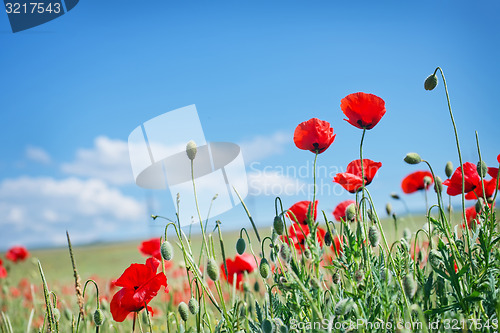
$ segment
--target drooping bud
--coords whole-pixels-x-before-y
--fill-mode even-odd
[[[476,213],[480,214],[482,210],[484,205],[484,199],[480,197],[476,203],[475,205],[475,209]]]
[[[291,257],[291,252],[289,247],[288,244],[284,243],[283,243],[280,249],[279,254],[281,258],[281,259],[288,263],[290,261]]]
[[[429,90],[430,91],[434,89],[437,86],[438,82],[438,78],[436,74],[432,74],[427,77],[424,83],[424,86],[425,90]]]
[[[403,238],[407,241],[405,242],[410,243],[412,236],[412,232],[409,228],[405,228],[403,231]]]
[[[484,178],[487,174],[488,173],[488,169],[487,164],[483,161],[481,161],[477,163],[477,171],[479,175],[479,176]]]
[[[199,304],[197,300],[195,298],[191,298],[188,303],[188,307],[190,312],[194,315],[198,314],[199,310]]]
[[[57,321],[61,320],[60,319],[60,312],[58,308],[53,308],[52,310],[54,319]]]
[[[377,228],[377,227],[373,225],[374,226],[370,226],[368,234],[368,238],[372,247],[377,247],[379,243],[380,239],[380,233]]]
[[[332,276],[332,281],[334,284],[338,284],[340,281],[340,274],[338,272],[334,272],[334,274]]]
[[[219,270],[217,265],[214,259],[210,258],[207,263],[207,273],[209,277],[212,281],[217,281],[219,276]]]
[[[443,259],[441,254],[438,250],[434,249],[432,249],[429,254],[429,261],[432,267],[434,268],[438,268],[440,267],[442,263],[442,259]]]
[[[196,143],[192,140],[188,142],[186,146],[186,153],[188,157],[190,160],[194,160],[195,157],[197,153],[197,147]]]
[[[345,211],[345,215],[347,220],[349,221],[353,221],[355,219],[356,213],[356,205],[357,204],[353,203],[348,206],[347,207]]]
[[[435,176],[435,180],[434,189],[436,193],[441,193],[443,191],[443,187],[441,178],[439,176]]]
[[[268,277],[270,273],[270,266],[266,258],[262,258],[259,269],[260,273],[260,274],[264,279],[268,278]]]
[[[404,278],[403,280],[403,284],[404,290],[408,298],[411,299],[413,298],[417,290],[417,284],[414,280],[412,275],[411,274],[407,274]]]
[[[164,260],[168,261],[172,260],[173,256],[173,249],[171,243],[167,241],[164,241],[161,245],[160,251],[162,256]]]
[[[258,293],[260,292],[260,285],[258,281],[255,281],[254,286],[254,291]]]
[[[393,199],[398,200],[400,199],[399,195],[397,193],[393,192],[389,195],[393,198]]]
[[[278,216],[277,215],[274,219],[273,225],[274,229],[278,235],[283,235],[284,230],[284,226],[282,218]]]
[[[450,161],[449,160],[446,164],[445,169],[445,173],[448,178],[450,178],[452,175],[454,171],[452,162]]]
[[[312,255],[311,250],[307,248],[307,249],[304,250],[303,255],[306,260],[307,260],[311,259]]]
[[[100,309],[96,309],[93,315],[94,322],[96,325],[97,326],[101,326],[104,322],[105,321],[105,317],[103,311]]]
[[[273,333],[274,331],[274,326],[272,322],[268,319],[267,318],[262,322],[262,326],[261,326],[263,333]]]
[[[181,302],[178,306],[178,311],[182,320],[185,322],[187,322],[189,315],[189,310],[188,306],[185,302]]]
[[[324,242],[326,246],[330,246],[332,243],[332,237],[330,233],[331,232],[326,232],[324,239]]]
[[[246,243],[244,239],[243,238],[239,238],[237,241],[236,245],[236,249],[238,254],[241,255],[245,252],[246,247]]]
[[[428,176],[425,176],[423,180],[424,184],[426,187],[432,183],[432,178]]]
[[[404,160],[406,163],[411,164],[417,164],[421,163],[422,160],[419,154],[415,153],[409,153],[405,156]]]
[[[385,209],[386,207],[386,211],[389,216],[391,215],[392,211],[392,205],[389,203],[387,203]]]

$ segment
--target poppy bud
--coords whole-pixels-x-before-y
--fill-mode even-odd
[[[266,258],[262,258],[259,269],[260,270],[260,274],[264,279],[268,278],[268,277],[270,273],[270,266]]]
[[[188,303],[188,307],[190,312],[194,315],[198,314],[199,310],[199,306],[198,302],[195,298],[191,298]]]
[[[305,249],[303,253],[304,258],[307,260],[311,259],[312,255],[311,251],[309,250],[311,249]]]
[[[434,74],[432,74],[427,77],[424,83],[424,86],[425,90],[432,90],[436,87],[438,83],[438,79],[436,75]]]
[[[411,164],[417,164],[421,163],[422,160],[419,154],[415,153],[409,153],[405,156],[404,160],[406,163]]]
[[[207,263],[207,273],[209,277],[212,281],[217,281],[219,275],[219,271],[216,263],[214,259],[210,258]]]
[[[326,232],[324,239],[324,242],[326,246],[330,246],[332,243],[332,238],[330,232]]]
[[[186,151],[187,155],[190,160],[194,160],[195,157],[197,152],[197,147],[196,143],[192,140],[188,142],[186,146]]]
[[[101,326],[104,322],[105,318],[104,314],[101,309],[96,309],[93,315],[94,322],[96,325],[97,326]]]
[[[403,231],[403,238],[409,243],[410,243],[412,236],[412,232],[409,228],[405,228]]]
[[[263,333],[273,333],[274,331],[274,326],[272,322],[268,319],[266,318],[262,323],[262,329]]]
[[[481,161],[477,163],[477,171],[479,175],[479,176],[484,178],[487,174],[488,172],[488,168],[485,162],[483,161]]]
[[[389,195],[393,198],[393,199],[398,200],[400,199],[399,195],[397,193],[393,192]]]
[[[256,282],[255,280],[254,287],[254,291],[258,293],[259,291],[260,293],[260,285],[257,280]]]
[[[371,221],[375,221],[375,215],[371,209],[368,209],[367,212],[368,217],[370,220]]]
[[[275,250],[273,247],[270,251],[270,258],[272,262],[275,262],[276,260],[276,255]]]
[[[434,189],[436,193],[441,193],[443,189],[442,181],[440,177],[439,176],[435,176],[435,180]]]
[[[435,268],[439,268],[442,263],[442,257],[441,253],[437,250],[436,249],[432,249],[429,254],[429,261],[432,267]]]
[[[432,178],[428,176],[425,176],[423,179],[424,185],[427,186],[431,184],[432,180]]]
[[[189,310],[188,306],[185,302],[181,302],[178,306],[178,311],[182,320],[185,322],[188,320],[189,314]]]
[[[448,178],[450,178],[452,175],[454,171],[452,162],[450,161],[449,160],[446,164],[445,169],[445,173]]]
[[[356,215],[356,205],[353,203],[346,208],[345,215],[347,220],[350,221],[354,220]]]
[[[380,239],[380,234],[376,226],[372,226],[369,228],[368,237],[372,247],[374,247],[378,246]]]
[[[239,238],[237,241],[236,245],[236,249],[238,254],[241,255],[245,252],[246,247],[246,243],[244,239],[243,238]]]
[[[403,284],[404,290],[408,298],[412,299],[414,296],[417,290],[417,285],[413,278],[414,277],[410,274],[409,274],[405,276],[403,280]]]
[[[350,310],[350,299],[341,299],[335,306],[334,311],[334,313],[336,316],[340,316],[345,314],[349,312]]]
[[[392,211],[392,205],[389,203],[387,203],[386,206],[386,211],[388,215],[391,215]]]
[[[168,261],[172,260],[173,256],[173,249],[171,243],[167,241],[164,241],[161,245],[160,252],[161,250],[161,254],[164,260]]]
[[[340,281],[340,274],[337,272],[335,272],[332,277],[332,281],[334,284],[338,284]]]
[[[482,209],[484,205],[484,200],[483,198],[479,198],[475,205],[475,209],[476,213],[481,213]]]
[[[363,281],[364,280],[364,276],[365,274],[363,270],[361,269],[360,269],[355,272],[355,277],[354,275],[355,280],[359,283]]]
[[[280,327],[280,333],[288,333],[289,331],[287,327],[288,326],[283,326],[285,325],[281,326]]]
[[[288,263],[290,261],[291,257],[291,252],[289,247],[285,242],[281,247],[279,253],[280,257],[286,262]]]
[[[250,292],[250,286],[248,282],[246,280],[244,283],[243,281],[242,287],[245,292]]]
[[[72,313],[70,309],[69,308],[65,308],[63,312],[64,316],[66,320],[71,321],[72,319],[73,314]]]
[[[60,315],[61,317],[59,309],[55,308],[52,309],[54,319],[57,321],[61,320],[60,319]]]
[[[283,235],[284,229],[283,221],[280,216],[276,216],[274,219],[273,225],[274,229],[278,235]]]

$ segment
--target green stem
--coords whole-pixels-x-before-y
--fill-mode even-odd
[[[195,181],[194,176],[194,159],[192,159],[191,162],[191,175],[193,187],[195,202],[201,230],[202,232],[203,244],[207,254],[209,257],[209,253],[208,246],[206,241],[206,237],[200,212],[197,198]]]

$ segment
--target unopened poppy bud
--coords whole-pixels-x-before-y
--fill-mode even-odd
[[[270,251],[270,254],[269,255],[272,262],[275,262],[276,260],[276,253],[274,248],[273,247]]]
[[[54,319],[57,321],[61,320],[60,319],[60,315],[61,317],[59,309],[55,308],[52,309]]]
[[[406,241],[406,242],[410,243],[412,236],[412,232],[409,228],[405,228],[403,231],[403,237]]]
[[[359,283],[363,281],[365,276],[364,270],[360,269],[356,271],[354,276],[355,280]]]
[[[248,282],[246,281],[242,283],[243,290],[246,292],[250,292],[250,286]]]
[[[424,83],[424,86],[425,90],[429,90],[430,91],[434,89],[437,85],[438,83],[438,79],[436,74],[432,74],[427,77]]]
[[[63,312],[64,316],[66,320],[71,321],[72,319],[73,314],[72,313],[70,309],[69,308],[65,308]]]
[[[289,247],[285,242],[281,247],[279,253],[280,257],[286,262],[289,262],[291,258],[291,252]]]
[[[370,220],[371,221],[375,221],[376,219],[375,220],[375,215],[371,209],[368,209],[367,212],[368,217]]]
[[[273,225],[274,229],[278,235],[283,235],[284,229],[283,221],[281,217],[277,216],[274,219]]]
[[[479,198],[475,205],[475,209],[476,213],[481,213],[482,209],[484,205],[484,200],[483,198]]]
[[[404,160],[406,163],[411,164],[417,164],[421,163],[422,160],[419,154],[415,153],[409,153],[405,156]]]
[[[168,261],[172,260],[173,256],[173,249],[171,243],[167,241],[164,241],[161,245],[160,251],[162,256],[164,260]]]
[[[198,314],[199,310],[199,304],[197,300],[195,298],[191,298],[188,303],[188,307],[190,312],[194,315]]]
[[[195,157],[197,152],[197,147],[196,143],[192,140],[188,142],[186,146],[186,153],[188,157],[190,160],[194,160]]]
[[[272,322],[268,319],[265,319],[262,323],[262,329],[263,333],[274,333],[274,326]]]
[[[93,315],[94,322],[96,325],[97,326],[101,326],[104,322],[105,321],[105,317],[103,311],[100,309],[96,309]]]
[[[334,284],[338,284],[340,281],[340,274],[337,272],[335,272],[332,276],[332,281]]]
[[[417,285],[413,278],[414,277],[410,274],[409,274],[405,276],[403,280],[403,284],[404,290],[408,298],[412,299],[414,296],[417,290]]]
[[[488,172],[488,168],[485,162],[483,161],[481,161],[477,163],[477,171],[479,175],[479,176],[484,178],[487,174]]]
[[[188,320],[189,314],[189,310],[188,306],[185,302],[181,302],[178,306],[178,311],[182,320],[185,322]]]
[[[368,237],[368,238],[372,247],[377,247],[379,243],[380,239],[380,233],[377,228],[376,226],[372,226],[369,228]]]
[[[256,282],[255,280],[254,287],[254,291],[258,293],[259,291],[260,293],[260,285],[257,280]]]
[[[209,277],[212,281],[217,281],[219,276],[219,272],[218,267],[214,259],[210,258],[207,263],[207,273]]]
[[[332,237],[330,233],[331,232],[326,232],[324,239],[324,242],[326,246],[330,246],[332,243]]]
[[[345,215],[347,220],[350,221],[354,220],[356,215],[356,205],[353,203],[346,208]]]
[[[305,249],[303,253],[304,257],[304,258],[308,260],[311,259],[312,255],[311,251],[309,250],[311,249]]]
[[[454,171],[452,162],[450,161],[449,160],[446,164],[445,169],[445,173],[448,178],[450,178],[452,175]]]
[[[387,203],[385,209],[386,207],[386,211],[389,216],[391,215],[392,211],[392,205],[389,203]]]
[[[432,180],[432,178],[428,176],[425,176],[423,179],[424,185],[426,186],[431,184]]]
[[[429,261],[432,267],[435,268],[439,268],[442,263],[442,257],[441,253],[437,250],[436,249],[432,249],[429,254]]]
[[[264,279],[268,278],[268,277],[270,273],[270,266],[266,258],[262,258],[259,269],[260,273],[260,274]]]
[[[399,195],[397,193],[393,192],[389,195],[393,198],[393,199],[398,200],[400,199]]]
[[[347,313],[349,309],[349,299],[341,299],[335,306],[334,310],[334,314],[337,316],[341,316]]]
[[[434,189],[436,193],[441,193],[443,189],[442,181],[440,177],[439,176],[435,176],[435,180]]]
[[[236,249],[238,254],[241,255],[245,252],[246,247],[246,243],[244,239],[243,238],[239,238],[237,241],[236,245]]]

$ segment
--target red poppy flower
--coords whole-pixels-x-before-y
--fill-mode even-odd
[[[490,167],[488,169],[488,174],[495,179],[498,177],[498,170],[499,170],[498,168]]]
[[[497,161],[500,165],[500,153],[497,157]]]
[[[298,202],[293,205],[288,209],[291,213],[287,212],[287,216],[294,222],[297,222],[301,224],[307,224],[307,221],[308,213],[310,214],[311,207],[312,203],[311,201],[301,201],[299,202]],[[313,216],[313,220],[315,221],[317,216],[317,208],[318,200],[315,201]]]
[[[343,240],[340,236],[336,235],[335,235],[331,246],[334,251],[336,254],[338,256],[343,253]]]
[[[0,278],[6,278],[7,276],[7,272],[4,266],[3,267],[3,262],[0,258]]]
[[[354,193],[361,189],[363,183],[362,179],[361,164],[361,160],[359,159],[353,161],[349,163],[346,169],[346,172],[336,174],[333,181],[341,185],[345,189],[351,193]],[[365,186],[370,184],[378,170],[382,165],[382,163],[373,161],[369,159],[363,159],[363,168],[364,172]]]
[[[433,182],[432,174],[428,171],[416,171],[406,176],[403,180],[401,186],[404,193],[408,194],[416,192],[423,189],[428,189]],[[424,177],[429,177],[432,181],[426,186],[424,183]]]
[[[309,120],[301,123],[296,127],[293,138],[296,146],[300,149],[304,150],[308,150],[314,153],[322,153],[333,143],[335,136],[329,122],[320,120],[316,118],[313,118]]]
[[[356,204],[357,203],[353,200],[346,200],[344,201],[343,201],[337,205],[333,212],[333,217],[334,215],[335,220],[339,221],[344,220],[345,222],[346,218],[345,215],[346,208],[352,204]]]
[[[344,114],[349,119],[344,119],[354,126],[361,129],[372,129],[380,120],[386,112],[385,103],[383,99],[375,95],[359,92],[358,93],[354,93],[347,96],[341,100],[341,108]]]
[[[29,255],[29,253],[25,247],[21,246],[14,246],[8,250],[6,254],[6,258],[14,262],[22,261],[26,259]]]
[[[147,256],[151,256],[157,259],[157,260],[161,260],[161,254],[160,250],[161,242],[160,238],[152,238],[152,239],[145,241],[142,242],[139,248],[140,252],[144,255]]]
[[[245,253],[241,255],[236,255],[235,260],[229,259],[231,258],[226,259],[226,264],[228,272],[228,276],[226,276],[225,271],[224,264],[221,264],[221,271],[224,278],[231,284],[235,283],[234,277],[236,273],[236,287],[240,289],[242,288],[242,282],[244,274],[253,272],[257,267],[257,265],[253,256],[247,253]]]
[[[487,181],[485,179],[484,183],[485,195],[486,193],[486,198],[490,198],[494,195],[497,181],[495,178],[494,178]],[[478,186],[474,191],[469,192],[465,195],[465,199],[470,200],[478,200],[478,198],[482,198],[484,197],[483,192],[483,188],[480,182]]]
[[[167,280],[163,272],[156,273],[161,262],[156,259],[151,257],[146,260],[146,264],[133,264],[127,268],[121,276],[115,281],[115,285],[124,287],[114,295],[110,304],[110,310],[115,321],[120,322],[124,321],[129,313],[139,311],[155,297],[161,286],[167,287]]]
[[[476,165],[467,161],[463,166],[465,177],[465,188],[464,192],[467,193],[472,191],[476,189],[480,184],[480,178],[477,171]],[[458,167],[453,174],[451,178],[444,181],[442,184],[448,186],[447,191],[447,195],[454,196],[462,193],[462,176],[461,167]]]
[[[300,225],[294,222],[289,228],[289,234],[288,232],[289,240],[285,235],[281,236],[282,241],[285,242],[291,246],[292,245],[300,252],[304,250],[305,246],[305,239],[310,233],[309,227],[306,225]],[[317,227],[317,239],[320,245],[323,244],[326,232],[323,228]]]
[[[471,229],[473,225],[473,222],[478,225],[480,224],[477,218],[477,213],[474,205],[471,207],[467,208],[465,214],[466,212],[466,218],[467,224],[469,229]],[[465,225],[466,224],[462,224],[463,229]]]

